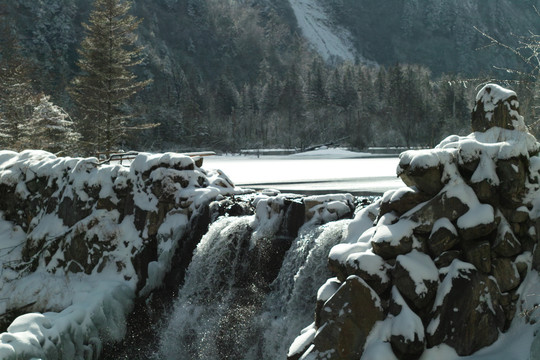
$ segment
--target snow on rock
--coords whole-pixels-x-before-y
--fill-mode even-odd
[[[416,250],[414,250],[405,255],[400,255],[396,258],[396,262],[406,271],[414,283],[415,289],[414,288],[416,294],[421,295],[426,294],[428,291],[427,283],[432,282],[437,283],[439,276],[437,268],[429,256]]]
[[[487,84],[479,91],[476,97],[476,104],[472,116],[472,123],[473,131],[484,131],[494,126],[522,131],[527,131],[523,118],[519,113],[519,104],[516,93],[512,90],[506,89],[496,84]]]
[[[306,217],[307,220],[315,223],[324,223],[337,220],[353,213],[354,207],[354,197],[350,194],[332,194],[330,195],[325,195],[309,196],[304,198],[303,201],[305,205]]]
[[[288,352],[287,357],[289,358],[300,355],[305,351],[308,346],[313,340],[317,331],[316,327],[312,324],[301,331],[301,335],[297,337],[291,345]]]
[[[357,242],[360,236],[367,230],[373,227],[374,222],[377,217],[378,211],[380,206],[378,201],[373,203],[357,212],[355,216],[353,221],[349,224],[346,242],[349,243]]]
[[[101,351],[103,339],[110,341],[120,341],[125,333],[126,316],[131,311],[134,294],[132,289],[120,282],[108,282],[104,281],[95,283],[91,292],[86,293],[87,297],[59,312],[33,313],[22,315],[15,319],[5,333],[0,334],[0,358],[7,360],[38,358],[43,359],[93,359],[98,357]]]
[[[399,308],[399,310],[394,309],[389,317],[392,323],[390,340],[396,353],[400,358],[406,354],[414,354],[417,356],[423,353],[425,345],[425,341],[424,326],[420,317],[414,312],[410,308],[396,287],[392,287],[392,303],[391,308]]]
[[[35,312],[16,318],[0,337],[0,359],[38,358],[91,359],[99,357],[103,342],[118,341],[124,336],[126,319],[137,297],[146,296],[162,284],[165,274],[174,266],[173,257],[182,246],[181,241],[189,231],[191,221],[202,213],[209,202],[223,195],[245,193],[224,176],[198,167],[192,159],[182,154],[139,154],[129,166],[99,164],[96,158],[61,158],[47,152],[26,150],[20,153],[0,150],[0,261],[2,268],[0,275],[0,317],[5,323],[13,313]]]
[[[373,325],[362,351],[361,359],[390,358],[428,358],[507,359],[495,350],[505,348],[504,342],[517,339],[513,335],[522,329],[531,335],[536,327],[519,317],[520,313],[534,314],[540,302],[530,303],[528,297],[539,298],[530,279],[537,278],[540,267],[540,248],[537,243],[540,232],[540,145],[528,131],[521,116],[516,94],[491,83],[479,92],[472,120],[475,131],[467,136],[450,135],[433,149],[412,150],[401,153],[397,173],[408,187],[387,191],[380,200],[358,213],[349,226],[350,230],[346,242],[334,246],[329,255],[329,268],[340,282],[344,283],[352,276],[359,278],[380,297],[386,318]],[[304,355],[320,354],[313,358],[322,359],[322,353],[331,348],[327,343],[317,343],[317,334]],[[321,308],[317,307],[315,318],[339,311],[328,302]],[[529,351],[527,347],[513,359],[528,360]],[[532,336],[527,335],[518,341],[531,348]],[[323,321],[315,324],[318,332],[327,333]]]
[[[339,288],[341,284],[337,279],[338,278],[330,278],[319,289],[317,293],[317,301],[319,301],[326,302],[329,298],[335,294],[335,293]]]

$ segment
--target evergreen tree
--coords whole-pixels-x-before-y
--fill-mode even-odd
[[[322,62],[320,58],[316,58],[313,62],[309,70],[308,76],[307,93],[307,99],[312,105],[318,106],[325,105],[327,101],[327,97],[325,83],[325,70]]]
[[[67,113],[63,109],[49,101],[49,97],[42,95],[39,100],[39,104],[34,109],[30,122],[30,137],[28,142],[32,148],[40,149],[55,153],[60,152],[69,152],[75,149],[80,136],[73,128],[74,124]]]
[[[279,101],[279,106],[285,112],[286,122],[281,130],[282,130],[286,140],[288,147],[296,146],[296,139],[293,138],[295,130],[302,130],[304,126],[304,108],[305,102],[304,98],[303,83],[298,68],[294,62],[289,69],[282,89]]]
[[[22,56],[19,42],[12,30],[10,26],[10,22],[7,18],[7,13],[2,13],[0,17],[1,26],[0,29],[0,145],[4,148],[19,150],[23,149],[28,146],[25,142],[29,134],[29,128],[28,119],[35,104],[35,97],[31,77],[32,65]]]
[[[142,21],[128,14],[131,4],[126,0],[95,0],[88,24],[82,24],[87,33],[78,51],[81,59],[76,63],[83,72],[74,79],[71,92],[78,106],[78,128],[86,145],[86,150],[103,151],[107,154],[120,145],[128,129],[139,129],[147,126],[129,127],[128,120],[134,116],[128,109],[128,100],[136,93],[147,85],[150,81],[138,81],[130,69],[142,62],[141,56],[142,48],[135,46],[137,37],[134,32]]]

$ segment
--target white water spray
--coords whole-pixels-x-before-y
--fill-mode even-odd
[[[332,246],[343,240],[349,221],[345,220],[318,226],[304,226],[283,259],[278,275],[269,287],[263,278],[264,269],[257,268],[253,260],[251,217],[225,217],[213,223],[195,251],[193,259],[188,269],[185,283],[180,290],[173,312],[160,336],[159,359],[202,360],[242,359],[253,360],[285,358],[289,345],[304,327],[313,321],[313,306],[318,288],[331,276],[326,267],[326,259]],[[270,241],[264,237],[256,242]]]

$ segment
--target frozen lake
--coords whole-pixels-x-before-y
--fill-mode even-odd
[[[388,190],[404,186],[403,182],[396,176],[396,169],[399,161],[397,157],[340,158],[319,156],[292,156],[262,156],[258,158],[254,156],[214,156],[205,158],[203,168],[221,169],[236,185],[256,189],[273,188],[281,191],[313,194],[335,192],[348,192],[358,195],[381,194]]]

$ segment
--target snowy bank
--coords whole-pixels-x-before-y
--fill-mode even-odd
[[[6,327],[17,314],[27,314],[17,317],[0,337],[0,359],[93,359],[98,358],[104,343],[121,340],[125,333],[126,318],[137,298],[146,297],[161,285],[165,276],[175,264],[173,258],[191,257],[192,248],[182,242],[189,235],[192,221],[205,211],[211,201],[224,195],[243,193],[222,173],[199,168],[192,158],[179,154],[139,154],[129,168],[121,165],[100,165],[95,158],[59,158],[44,151],[26,151],[19,153],[0,151],[0,318]]]

